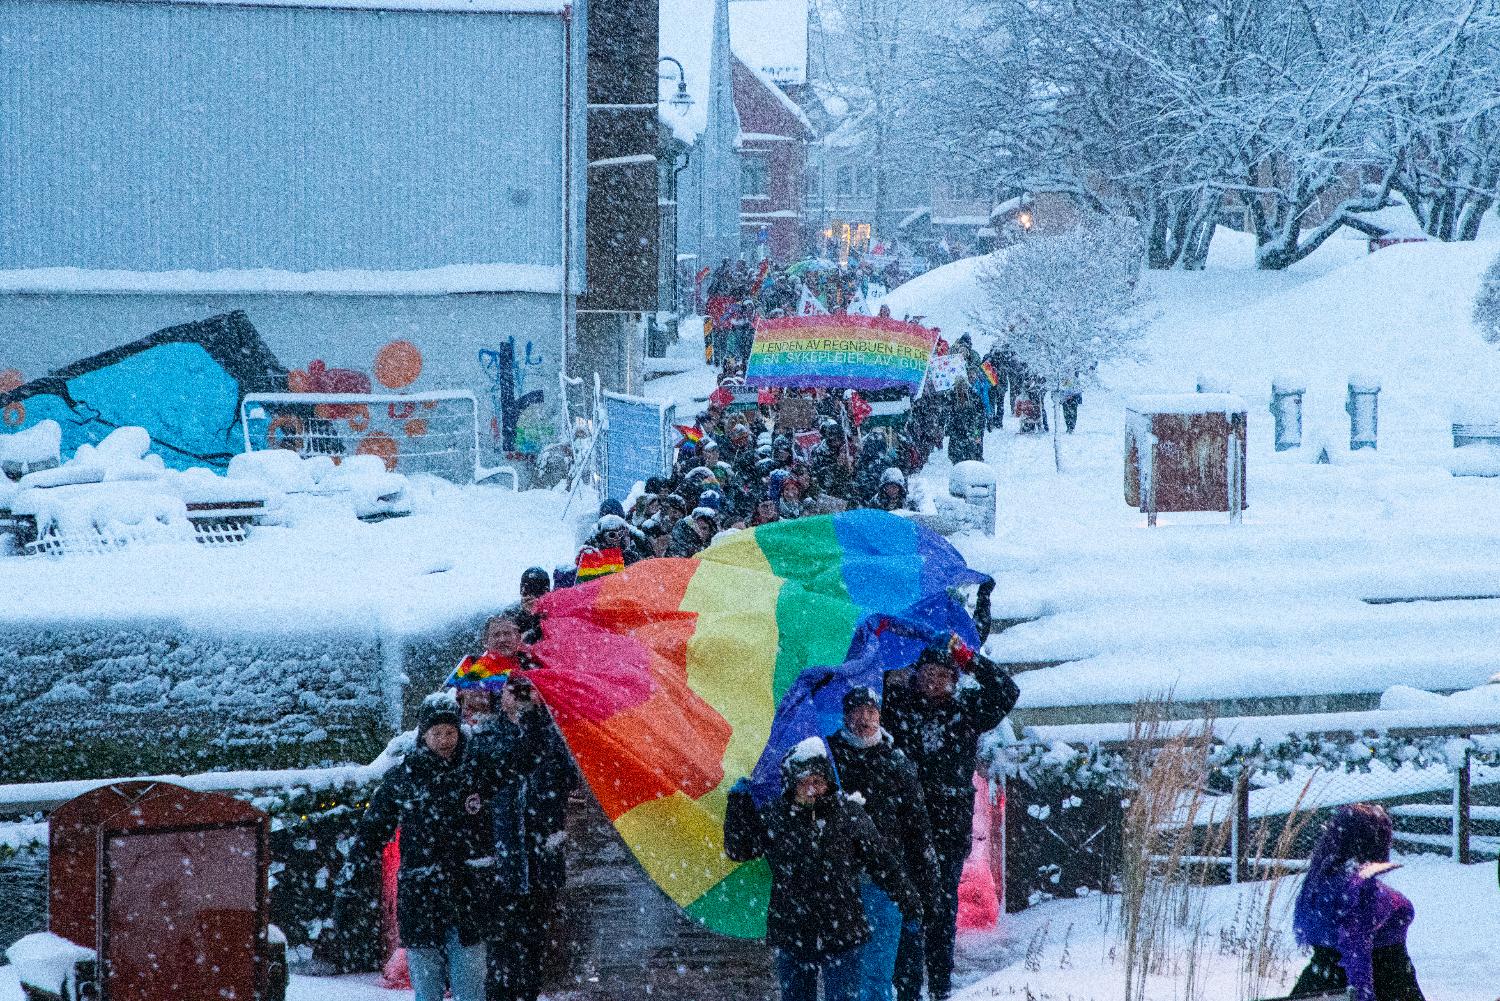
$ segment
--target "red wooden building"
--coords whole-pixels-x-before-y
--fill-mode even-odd
[[[802,228],[808,145],[816,136],[806,115],[771,78],[736,57],[733,63],[733,90],[735,107],[740,120],[741,214],[742,253],[753,261],[766,256],[779,263],[787,263],[803,255]]]

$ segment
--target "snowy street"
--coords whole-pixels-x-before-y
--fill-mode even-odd
[[[1500,0],[62,0],[0,0],[0,1001],[1283,1001],[1500,1001]]]

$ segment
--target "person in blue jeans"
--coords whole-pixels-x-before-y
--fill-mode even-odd
[[[904,863],[905,871],[930,913],[934,908],[938,883],[938,862],[919,778],[914,766],[881,725],[880,697],[872,688],[860,686],[849,691],[843,699],[843,726],[827,740],[832,760],[844,792],[861,796],[866,812],[895,855]],[[922,927],[918,921],[904,921],[896,905],[886,893],[867,878],[861,889],[866,918],[873,936],[864,948],[860,1001],[919,1001],[923,981],[921,963],[898,971],[898,947],[904,937],[914,955],[922,956]]]
[[[758,809],[746,778],[730,789],[725,820],[725,851],[730,859],[741,862],[766,857],[772,878],[766,932],[783,1001],[816,1001],[821,980],[823,1001],[859,1001],[862,949],[871,937],[860,890],[866,877],[892,900],[900,914],[918,921],[923,907],[892,852],[858,801],[836,790],[837,778],[824,740],[814,736],[793,747],[781,762],[783,794]]]

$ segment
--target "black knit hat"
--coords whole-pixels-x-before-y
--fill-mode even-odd
[[[442,724],[449,724],[459,728],[461,724],[461,713],[456,699],[448,692],[440,692],[428,696],[423,702],[418,712],[417,740],[421,742],[428,731],[434,726]]]
[[[837,777],[825,743],[821,738],[807,738],[790,749],[782,759],[781,768],[784,787],[789,791],[804,777],[811,774],[817,774],[824,778],[831,788],[837,785]]]
[[[551,588],[551,578],[545,569],[538,567],[532,567],[523,572],[520,582],[520,594],[523,598],[540,596],[548,593]]]
[[[880,709],[880,699],[876,692],[868,686],[856,686],[846,693],[842,701],[842,707],[845,714],[860,706],[873,706]]]

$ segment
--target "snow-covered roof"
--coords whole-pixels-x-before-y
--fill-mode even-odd
[[[997,216],[1004,216],[1017,211],[1022,207],[1024,196],[1018,195],[1002,201],[994,205],[991,211],[991,220]]]
[[[239,6],[309,8],[386,11],[496,13],[561,15],[567,6],[566,0],[131,0],[131,2],[147,2],[217,6]]]
[[[1248,407],[1239,396],[1221,393],[1188,393],[1184,394],[1154,394],[1131,396],[1127,402],[1127,410],[1139,413],[1151,413],[1181,415],[1190,415],[1216,413],[1245,413]]]
[[[918,222],[924,216],[930,214],[931,210],[928,206],[919,206],[902,219],[898,224],[898,229],[904,229]]]
[[[714,0],[659,0],[659,55],[680,61],[692,106],[683,109],[667,104],[677,92],[678,79],[674,67],[663,65],[659,72],[660,121],[681,141],[692,144],[705,129],[713,31]],[[800,82],[806,78],[807,0],[735,0],[729,4],[731,47],[734,54],[807,129],[813,131],[803,111],[776,85],[776,79],[794,80],[787,66],[800,65]]]
[[[802,108],[790,98],[777,82],[767,73],[746,61],[736,53],[736,57],[751,71],[767,90],[782,106],[788,112],[807,130],[809,137],[815,136],[816,132]]]
[[[733,0],[729,5],[732,51],[747,65],[766,75],[779,84],[794,85],[805,83],[807,78],[808,0]]]
[[[482,292],[519,292],[558,293],[562,269],[551,265],[473,264],[404,271],[341,270],[291,271],[268,269],[179,270],[155,272],[69,268],[0,270],[0,293],[40,294],[57,293],[90,294],[324,294],[347,295],[436,295]]]

